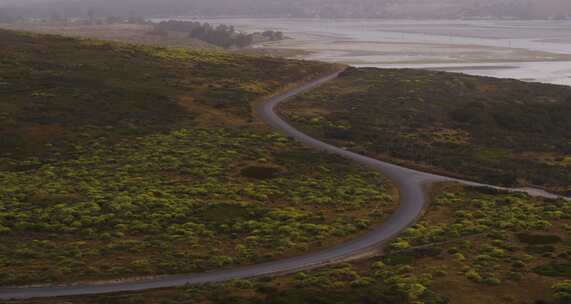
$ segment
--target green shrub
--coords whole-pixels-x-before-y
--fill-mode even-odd
[[[526,252],[530,253],[531,254],[542,254],[555,252],[555,247],[553,246],[530,246],[525,248]]]
[[[524,233],[520,233],[516,235],[521,242],[533,245],[538,245],[555,244],[561,242],[562,240],[559,236],[555,235],[544,235],[536,234]]]
[[[478,283],[481,282],[482,282],[482,278],[480,274],[474,269],[470,269],[469,271],[465,273],[465,277],[470,280]]]
[[[558,300],[567,301],[571,301],[571,280],[565,280],[567,281],[560,282],[553,285],[552,288],[554,295],[554,297],[558,299]]]
[[[539,266],[534,268],[533,271],[538,274],[546,276],[555,277],[571,277],[571,264],[567,263],[563,263],[551,262],[551,263]]]

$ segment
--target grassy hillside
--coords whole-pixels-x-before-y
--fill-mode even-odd
[[[231,55],[225,53],[201,51],[192,52],[181,49],[167,49],[117,44],[98,41],[0,31],[1,44],[0,73],[0,114],[3,118],[0,122],[0,155],[7,153],[14,155],[28,152],[37,153],[45,149],[47,139],[52,143],[68,140],[68,146],[86,133],[91,136],[108,138],[149,134],[188,125],[194,126],[204,121],[214,125],[223,125],[230,122],[245,123],[252,120],[251,102],[291,84],[320,74],[335,67],[325,64]],[[207,112],[211,115],[219,114],[227,116],[225,120],[200,119],[206,117]]]
[[[153,31],[153,26],[146,24],[114,24],[92,25],[70,25],[52,24],[22,23],[0,23],[0,28],[11,30],[23,31],[47,34],[61,35],[71,37],[97,39],[111,41],[139,44],[162,47],[184,48],[193,49],[217,49],[217,47],[206,42],[200,40],[189,38],[188,34],[180,33],[171,33],[168,35],[152,35],[149,33]]]
[[[269,130],[251,113],[254,104],[296,82],[328,72],[338,67],[319,63],[233,55],[225,53],[154,48],[95,41],[0,31],[0,70],[0,286],[124,278],[199,271],[249,264],[295,255],[343,241],[383,221],[395,208],[396,191],[383,177],[337,157],[313,151]],[[377,257],[286,276],[133,293],[27,301],[20,303],[433,303],[535,303],[566,304],[571,298],[571,203],[563,200],[547,200],[482,188],[466,188],[456,185],[439,185],[431,190],[432,202],[421,219],[391,243]],[[340,78],[282,107],[285,116],[310,132],[346,147],[407,164],[497,183],[539,183],[557,190],[568,188],[569,88],[432,72],[364,69],[350,69]]]
[[[224,53],[155,48],[59,37],[0,31],[0,155],[0,286],[126,277],[189,272],[247,264],[298,254],[342,241],[379,223],[396,207],[393,187],[379,175],[332,156],[323,156],[271,131],[255,119],[251,109],[254,103],[303,79],[316,77],[337,67],[319,63],[231,55]]]
[[[571,202],[534,199],[524,195],[503,193],[483,188],[465,188],[454,185],[442,185],[433,190],[433,202],[420,222],[410,228],[390,245],[381,257],[333,266],[322,269],[283,277],[254,280],[242,280],[225,283],[124,294],[37,301],[33,303],[143,303],[246,303],[250,304],[273,303],[373,303],[377,304],[408,303],[445,304],[525,303],[566,304],[571,298],[571,245],[569,237],[571,226]]]
[[[387,160],[422,169],[498,185],[533,185],[564,193],[571,192],[571,88],[567,87],[428,71],[405,70],[349,69],[338,79],[283,105],[281,111],[288,119],[309,132],[328,141]]]

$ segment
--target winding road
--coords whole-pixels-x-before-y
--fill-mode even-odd
[[[130,282],[105,283],[101,284],[89,283],[66,286],[7,288],[0,288],[0,300],[25,299],[44,297],[71,296],[145,290],[159,288],[183,286],[187,284],[215,283],[235,279],[240,279],[290,273],[305,269],[313,268],[331,263],[362,254],[394,237],[414,222],[421,213],[427,199],[424,190],[424,186],[435,182],[454,181],[469,185],[488,186],[472,182],[455,179],[422,172],[387,163],[333,146],[306,135],[291,126],[279,117],[274,111],[275,107],[280,103],[292,97],[336,78],[340,72],[318,79],[274,97],[257,109],[260,116],[267,124],[302,143],[324,152],[332,153],[371,167],[377,170],[390,179],[398,187],[400,194],[400,206],[392,216],[384,223],[373,230],[355,239],[337,246],[301,256],[239,268],[202,273],[166,276],[152,279]],[[534,189],[513,189],[513,191],[523,191],[533,195],[553,198],[558,196]]]

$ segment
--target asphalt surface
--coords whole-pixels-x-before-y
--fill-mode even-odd
[[[87,283],[68,286],[9,288],[0,288],[0,300],[83,295],[145,290],[150,289],[183,286],[189,284],[214,283],[231,280],[290,273],[305,269],[313,268],[328,264],[365,253],[389,240],[413,223],[421,213],[427,199],[423,189],[425,185],[436,182],[449,181],[455,181],[470,185],[482,186],[482,184],[459,180],[417,171],[373,159],[323,142],[309,136],[297,130],[284,121],[274,112],[274,108],[280,103],[296,95],[316,87],[337,77],[339,72],[309,83],[272,98],[257,109],[260,116],[267,124],[298,141],[324,152],[336,154],[364,165],[369,166],[377,170],[387,177],[398,187],[400,195],[400,205],[394,214],[384,223],[373,230],[355,239],[337,246],[301,256],[239,268],[221,270],[203,273],[166,276],[141,281],[94,284]],[[550,194],[532,189],[524,189],[524,191],[537,196],[556,197]]]

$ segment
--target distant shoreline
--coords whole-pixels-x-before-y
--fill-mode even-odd
[[[439,66],[434,67],[420,68],[423,69],[432,70],[453,71],[477,70],[490,70],[511,69],[515,69],[518,67],[512,66],[499,66],[501,65],[493,66],[471,66],[467,65],[469,66],[453,66],[449,67],[443,66],[439,67]]]

